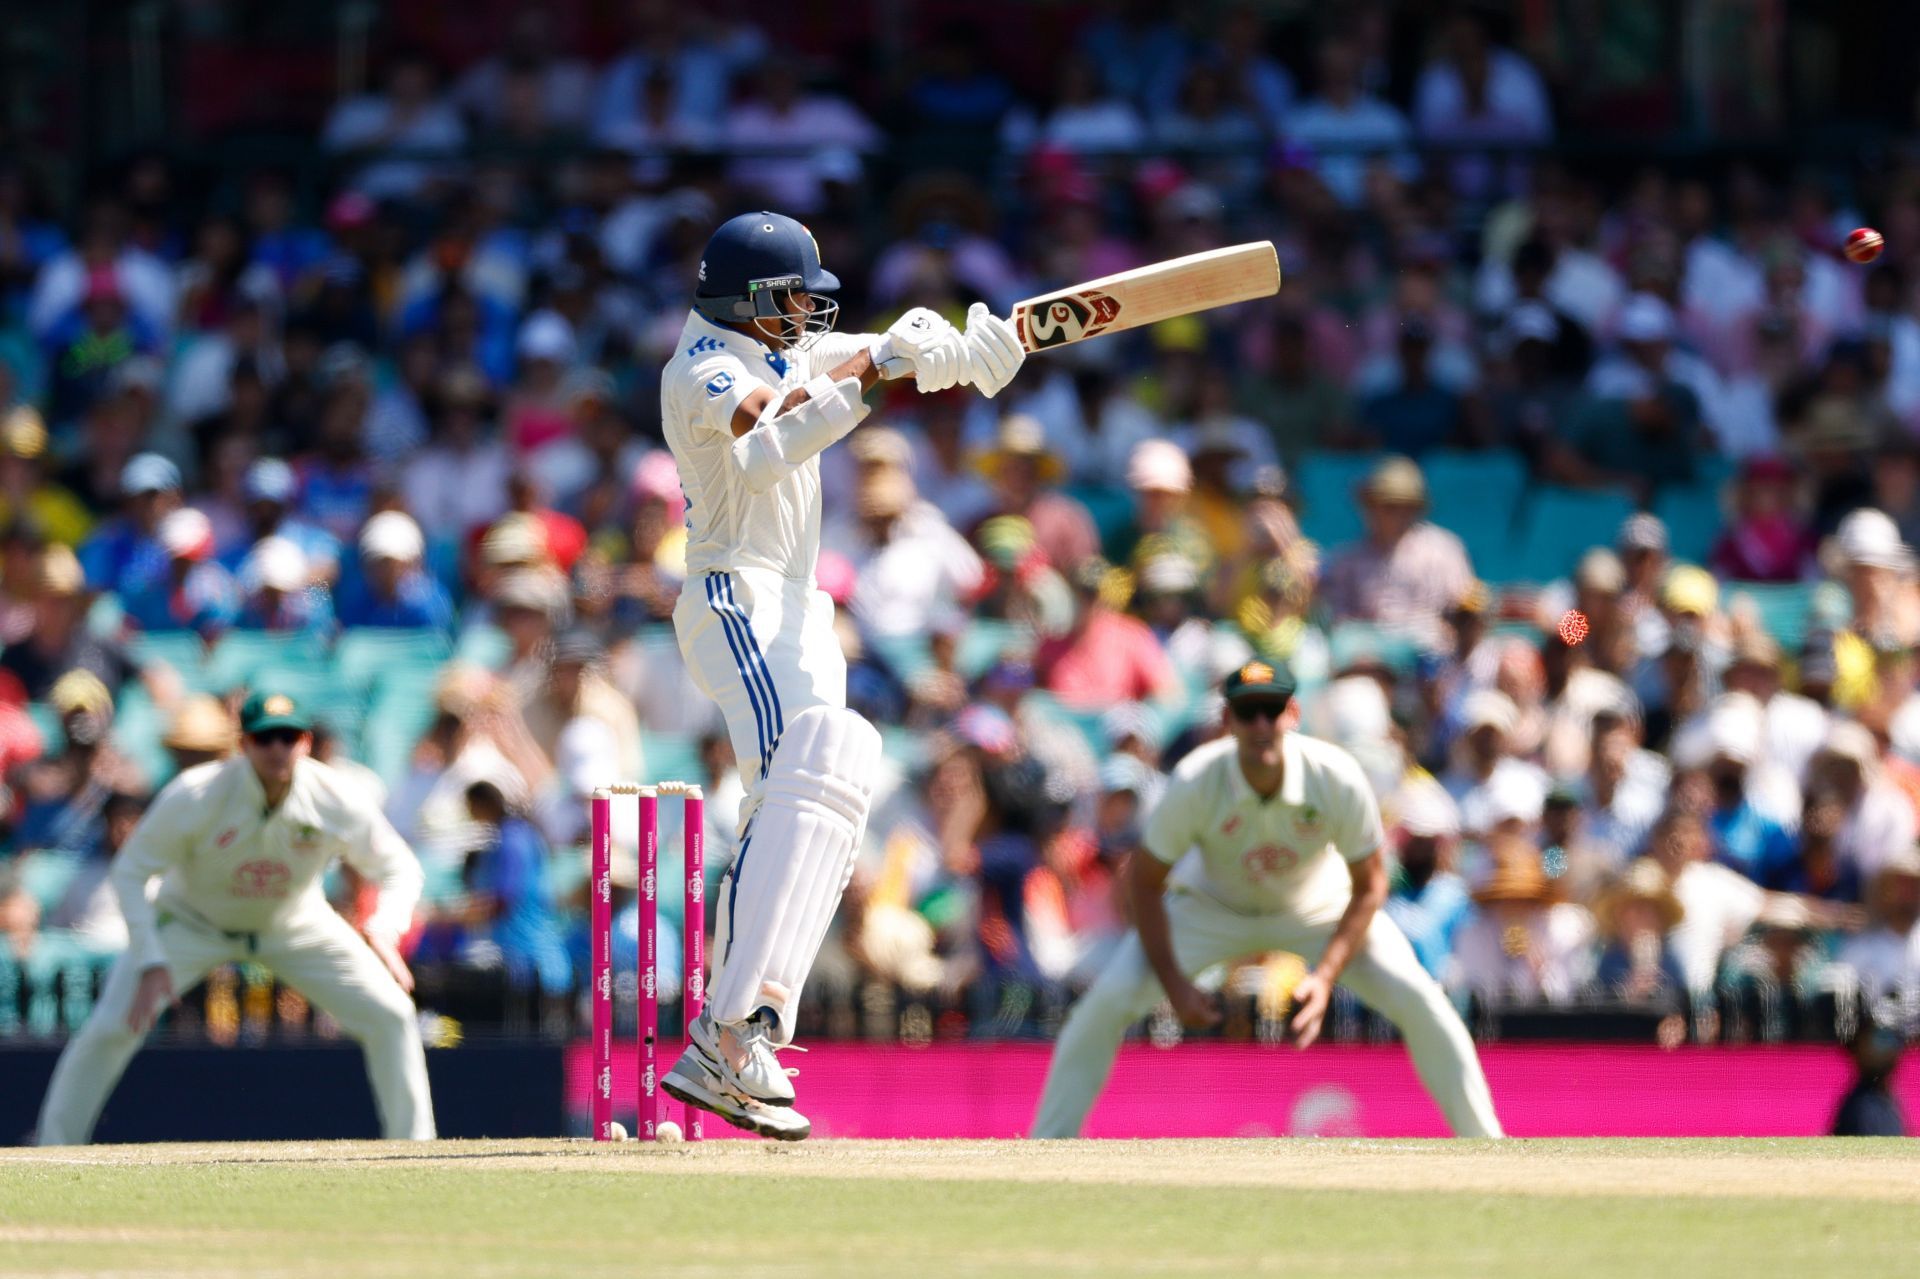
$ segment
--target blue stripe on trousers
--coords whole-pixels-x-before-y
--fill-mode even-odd
[[[737,635],[732,614],[722,606],[717,595],[718,575],[708,574],[705,584],[710,608],[719,620],[736,663],[736,668],[745,685],[756,723],[756,739],[764,761],[771,751],[762,701]]]

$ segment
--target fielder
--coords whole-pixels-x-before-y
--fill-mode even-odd
[[[1129,874],[1136,929],[1074,1008],[1059,1035],[1031,1136],[1074,1137],[1103,1087],[1126,1030],[1165,996],[1186,1026],[1199,1028],[1218,1023],[1221,1014],[1190,978],[1216,963],[1272,950],[1319,958],[1296,987],[1289,1031],[1301,1049],[1317,1039],[1337,981],[1398,1027],[1423,1083],[1457,1136],[1501,1137],[1489,1090],[1465,1027],[1398,927],[1380,910],[1389,888],[1379,807],[1357,762],[1336,745],[1286,731],[1283,722],[1294,690],[1291,676],[1259,661],[1231,673],[1223,683],[1230,736],[1201,746],[1183,760],[1153,814]]]
[[[161,1010],[220,963],[254,959],[265,965],[361,1042],[386,1138],[427,1140],[436,1136],[426,1066],[411,999],[412,979],[397,949],[424,883],[416,858],[384,816],[364,801],[356,781],[309,757],[311,721],[290,696],[264,690],[253,694],[241,709],[242,754],[192,767],[164,787],[114,860],[110,876],[128,926],[130,946],[115,965],[91,1018],[61,1054],[41,1110],[37,1139],[43,1146],[87,1143],[105,1102]],[[379,887],[378,905],[361,933],[324,899],[320,878],[337,856]]]
[[[867,416],[862,396],[882,379],[912,377],[922,393],[970,384],[991,398],[1012,380],[1025,355],[1012,325],[975,304],[964,333],[927,308],[909,310],[884,334],[834,334],[836,278],[821,267],[816,241],[802,224],[778,213],[756,212],[733,218],[716,231],[703,252],[693,308],[662,379],[662,423],[687,499],[687,579],[673,617],[678,641],[693,680],[722,709],[749,791],[737,854],[715,902],[715,971],[704,1012],[689,1029],[689,1046],[661,1082],[668,1094],[764,1136],[799,1141],[811,1131],[775,1051],[790,1044],[800,993],[848,880],[866,822],[881,749],[877,730],[845,706],[846,665],[832,627],[833,606],[813,581],[821,528],[819,455]]]

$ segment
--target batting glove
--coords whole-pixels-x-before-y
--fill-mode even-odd
[[[970,307],[964,336],[968,367],[968,380],[988,398],[994,397],[1010,383],[1024,362],[1025,352],[1012,323],[994,315],[984,303],[976,302]]]
[[[919,306],[906,312],[870,347],[870,354],[883,377],[890,379],[911,374],[922,392],[943,390],[954,386],[964,378],[968,364],[965,342],[960,333],[951,323],[930,309]]]

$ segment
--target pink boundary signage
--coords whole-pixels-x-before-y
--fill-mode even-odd
[[[1807,1136],[1827,1133],[1836,1105],[1851,1082],[1851,1064],[1841,1049],[1815,1046],[1684,1048],[1668,1052],[1650,1046],[1495,1044],[1481,1051],[1501,1121],[1513,1136]],[[1421,1089],[1401,1046],[1319,1046],[1305,1053],[1269,1046],[1197,1044],[1167,1050],[1133,1044],[1123,1049],[1106,1092],[1088,1120],[1086,1136],[1115,1138],[1297,1135],[1419,1137],[1448,1135],[1440,1115]],[[1040,1044],[953,1044],[918,1048],[828,1042],[798,1058],[800,1097],[818,1136],[1003,1138],[1023,1135],[1043,1081],[1049,1048]],[[580,1043],[568,1054],[568,1104],[584,1132],[591,1074],[587,1046]],[[634,1047],[629,1040],[615,1045],[614,1113],[631,1117],[635,1106]],[[1908,1062],[1896,1076],[1896,1092],[1911,1124],[1920,1121],[1920,1067]],[[742,1135],[721,1123],[711,1123],[709,1137]],[[678,1045],[662,1044],[661,1062],[675,1060]]]

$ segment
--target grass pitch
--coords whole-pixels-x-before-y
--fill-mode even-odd
[[[1327,1140],[1252,1141],[715,1143],[674,1149],[558,1141],[213,1145],[0,1151],[0,1275],[486,1278],[492,1276],[737,1275],[1105,1275],[1472,1276],[1490,1275],[1857,1276],[1909,1273],[1920,1242],[1920,1143],[1885,1141],[1516,1141],[1497,1143]]]

